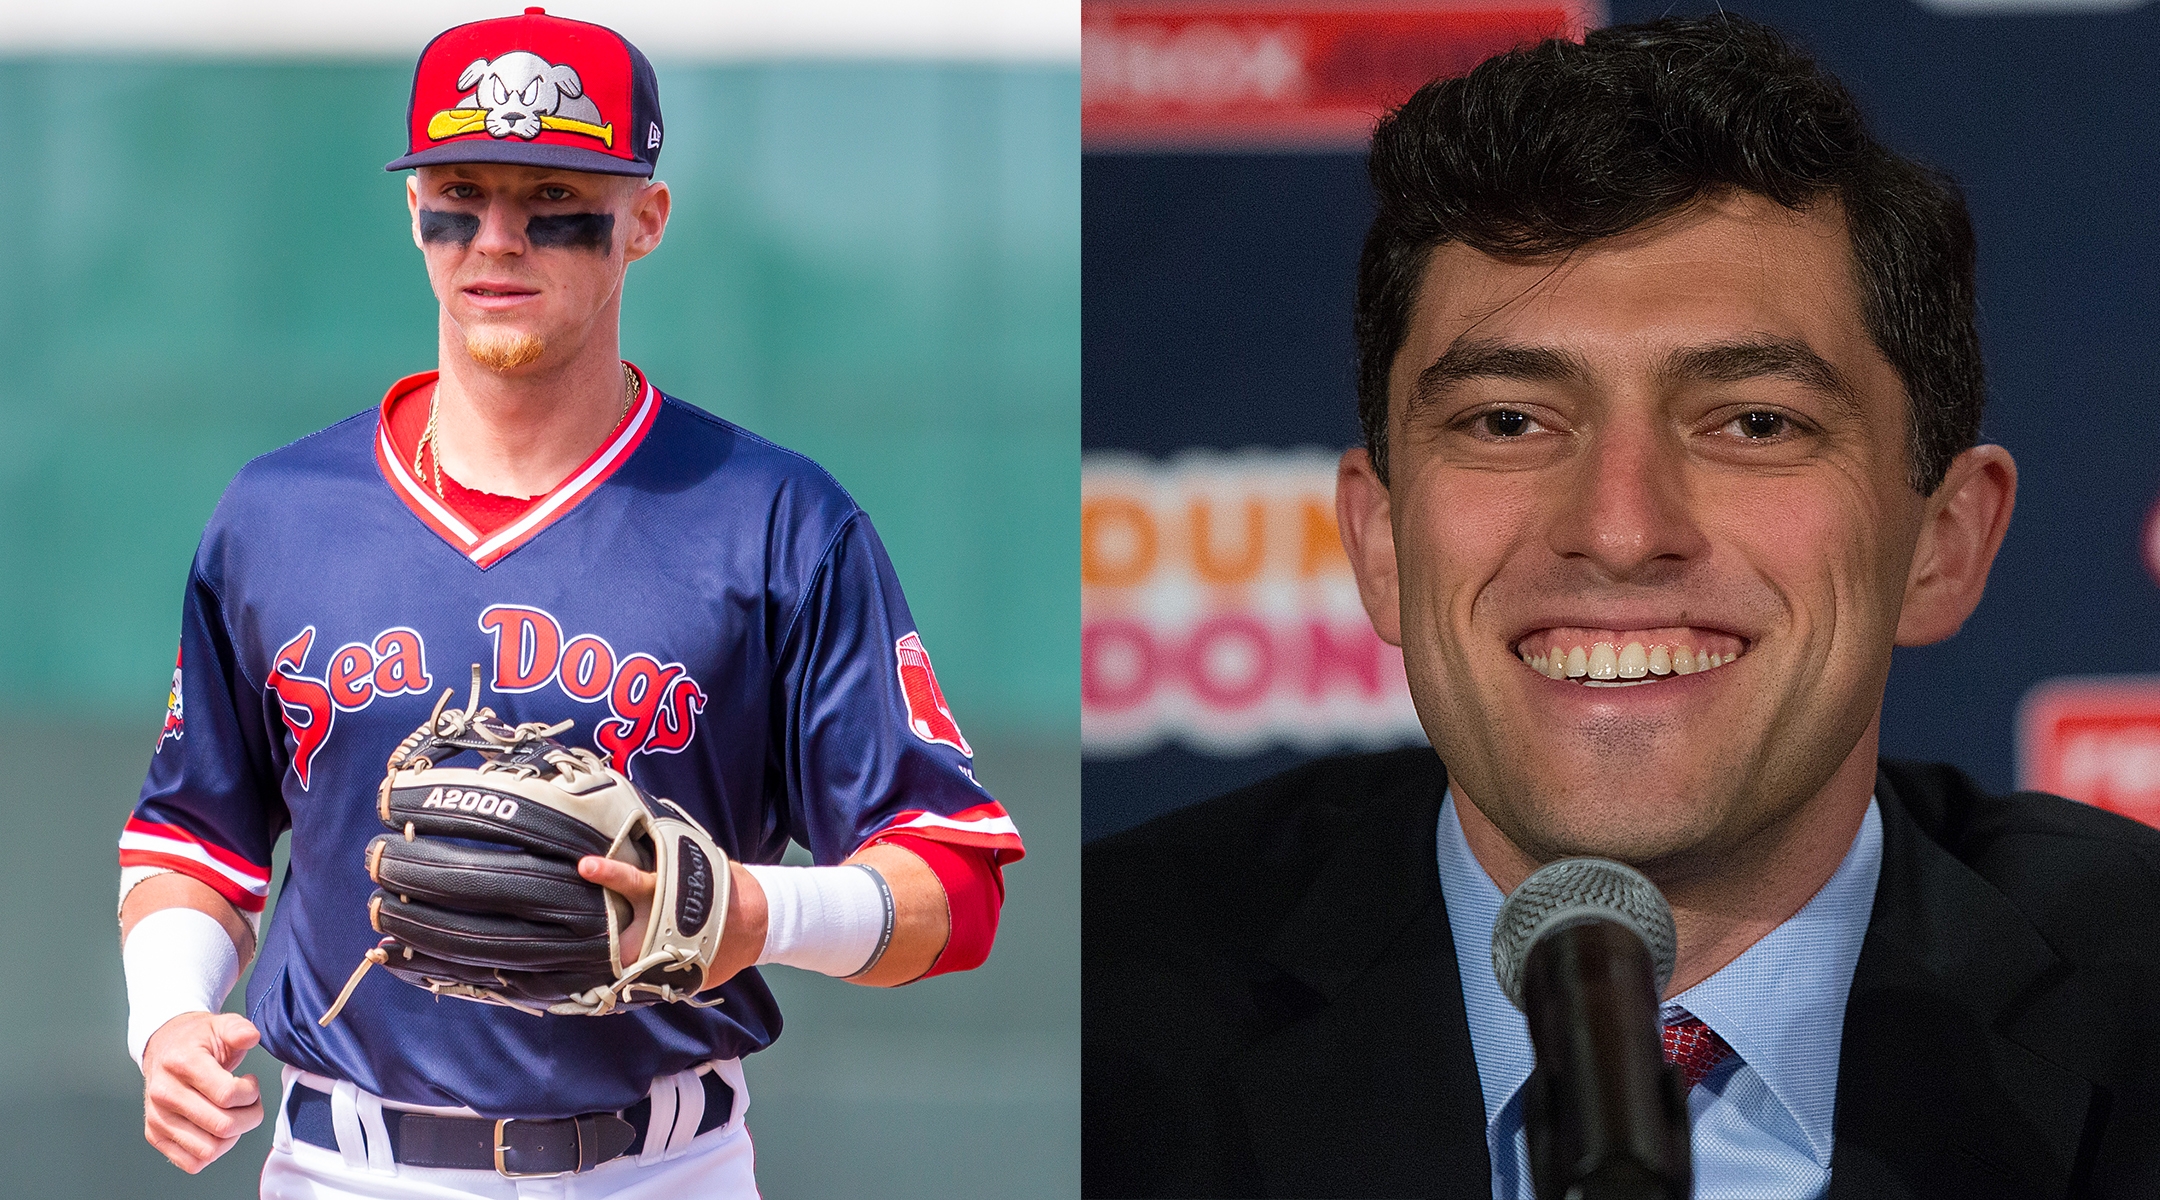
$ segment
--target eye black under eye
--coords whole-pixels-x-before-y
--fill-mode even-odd
[[[1499,437],[1520,437],[1527,431],[1530,421],[1527,414],[1510,410],[1500,410],[1481,415],[1479,421],[1487,434]]]
[[[1741,435],[1753,439],[1763,439],[1775,437],[1785,432],[1788,427],[1787,419],[1777,413],[1758,411],[1744,414],[1737,419]]]

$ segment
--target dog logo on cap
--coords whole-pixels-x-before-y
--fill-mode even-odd
[[[474,60],[458,77],[455,87],[472,90],[451,108],[435,113],[426,130],[431,140],[440,140],[484,130],[490,137],[534,140],[543,130],[588,135],[613,148],[613,124],[603,122],[599,107],[586,96],[577,71],[569,65],[552,64],[532,52],[512,51],[491,59]]]

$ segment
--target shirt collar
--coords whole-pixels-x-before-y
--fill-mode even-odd
[[[1882,834],[1879,807],[1872,796],[1859,830],[1838,869],[1806,906],[1717,972],[1664,1005],[1665,1014],[1684,1008],[1725,1039],[1794,1119],[1819,1166],[1830,1161],[1837,1072],[1846,997],[1871,913],[1881,862]],[[1467,1013],[1489,1127],[1526,1080],[1535,1062],[1524,1019],[1499,989],[1490,960],[1492,929],[1504,897],[1468,848],[1450,789],[1439,816],[1437,835],[1439,873],[1462,978]]]
[[[439,372],[424,372],[400,379],[390,389],[379,408],[375,451],[378,468],[392,489],[422,523],[484,571],[519,548],[574,508],[612,476],[633,455],[656,422],[663,398],[635,366],[625,361],[626,385],[636,387],[614,429],[579,468],[548,492],[533,499],[500,526],[483,532],[446,502],[424,481],[415,457],[426,422],[422,391],[439,383]]]
[[[1504,895],[1469,850],[1456,810],[1456,801],[1450,787],[1439,816],[1437,834],[1439,875],[1463,987],[1468,1020],[1489,1128],[1534,1068],[1534,1055],[1524,1018],[1499,988],[1491,958],[1492,933]]]

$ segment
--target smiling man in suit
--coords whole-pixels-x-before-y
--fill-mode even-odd
[[[1501,898],[1541,864],[1577,854],[1618,858],[1647,872],[1673,904],[1679,963],[1662,1002],[1668,1052],[1688,1075],[1698,1197],[2160,1195],[2159,833],[2050,796],[1991,796],[1955,770],[1878,759],[1880,716],[1893,648],[1949,638],[1977,605],[2012,512],[2017,472],[2008,451],[1978,441],[1983,392],[1970,220],[1953,184],[1875,143],[1845,88],[1767,28],[1724,16],[1620,28],[1518,50],[1422,90],[1376,130],[1370,164],[1379,206],[1360,264],[1356,317],[1364,446],[1342,457],[1336,505],[1344,542],[1376,631],[1400,647],[1430,749],[1323,761],[1090,846],[1086,859],[1085,1190],[1089,1195],[1531,1196],[1520,1093],[1533,1061],[1523,1022],[1494,984],[1489,938]]]

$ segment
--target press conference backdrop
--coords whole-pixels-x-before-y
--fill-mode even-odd
[[[1329,751],[1422,742],[1396,653],[1371,636],[1331,529],[1332,459],[1356,440],[1350,308],[1354,263],[1372,209],[1358,142],[1375,115],[1432,74],[1453,72],[1541,30],[1715,9],[1617,0],[1608,7],[1527,2],[1517,5],[1270,5],[1090,3],[1084,7],[1082,677],[1084,836],[1097,837]],[[1937,647],[1897,651],[1883,723],[1886,753],[1954,762],[1998,790],[2026,781],[2160,822],[2160,526],[2152,521],[2160,474],[2156,140],[2160,140],[2160,9],[2134,0],[1879,0],[1842,4],[1756,1],[1721,6],[1780,27],[1811,48],[1858,93],[1879,137],[1963,181],[1979,232],[1980,306],[1991,392],[1984,434],[2013,451],[2021,467],[2019,505],[1985,600],[1959,636]]]
[[[1068,56],[697,60],[650,41],[670,124],[663,169],[676,201],[665,246],[631,269],[624,311],[624,352],[670,391],[820,460],[868,509],[889,546],[953,707],[979,752],[979,776],[1013,811],[1031,850],[1010,883],[999,948],[983,971],[883,993],[776,968],[787,1034],[748,1066],[762,1182],[769,1195],[1056,1196],[1077,1191],[1077,762],[1075,726],[1079,220],[1078,69]],[[435,313],[395,176],[411,64],[430,19],[405,51],[367,56],[22,51],[0,63],[0,540],[0,813],[0,1123],[13,1130],[0,1195],[158,1197],[250,1195],[268,1140],[261,1130],[203,1176],[188,1179],[141,1142],[139,1076],[123,1050],[124,1004],[113,923],[114,843],[157,737],[190,554],[222,487],[246,460],[377,402],[392,379],[434,365]],[[248,1063],[274,1087],[276,1066],[258,1052]]]

